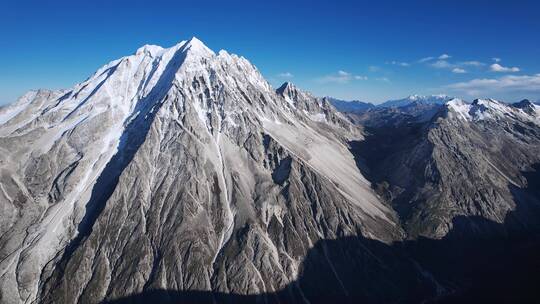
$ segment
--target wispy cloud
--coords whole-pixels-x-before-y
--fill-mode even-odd
[[[284,73],[280,73],[276,76],[283,78],[292,78],[295,76],[292,73],[288,72],[282,72]]]
[[[358,75],[354,75],[348,72],[341,70],[340,70],[335,73],[327,75],[324,76],[317,79],[316,80],[321,83],[333,83],[344,84],[348,83],[352,80],[368,80],[367,76]]]
[[[375,79],[378,81],[385,82],[390,82],[390,79],[386,77],[380,77]]]
[[[495,57],[493,57],[492,60],[497,63],[501,61],[501,58]]]
[[[443,60],[451,58],[451,56],[447,54],[443,54],[438,57],[439,60]]]
[[[403,67],[408,67],[412,64],[406,62],[392,61],[388,62],[385,63],[387,64],[395,65]]]
[[[454,65],[445,60],[438,60],[433,63],[430,64],[431,67],[442,69],[446,68],[450,68],[454,67]]]
[[[522,92],[526,93],[535,92],[540,92],[540,74],[533,75],[522,75],[524,76],[508,75],[497,78],[491,78],[475,79],[465,82],[460,82],[452,84],[446,86],[446,88],[458,93],[462,93],[473,96],[479,96],[477,95],[487,96],[503,92]]]
[[[451,62],[445,59],[439,59],[429,64],[429,66],[439,69],[448,69],[455,73],[464,73],[466,72],[465,67],[480,67],[485,65],[485,64],[479,61],[474,60],[459,62]],[[438,57],[441,58],[449,58],[449,56],[445,54]]]
[[[377,72],[381,70],[381,68],[377,66],[372,66],[374,65],[370,66],[369,65],[368,70],[371,72]]]
[[[419,58],[418,63],[424,63],[432,60],[436,58],[434,57],[425,57],[420,59]]]
[[[485,64],[485,63],[478,61],[473,60],[471,61],[465,61],[460,63],[461,65],[468,66],[473,66],[477,67],[484,66]]]
[[[493,63],[495,64],[490,65],[490,70],[494,72],[518,72],[521,70],[517,67],[505,67],[497,63]]]

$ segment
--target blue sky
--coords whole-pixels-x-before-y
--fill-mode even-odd
[[[248,58],[275,87],[288,80],[320,96],[329,95],[345,99],[354,99],[378,102],[411,94],[432,94],[445,93],[470,99],[482,96],[514,101],[521,98],[540,99],[540,5],[533,1],[376,1],[236,1],[46,1],[5,0],[0,3],[0,104],[11,102],[30,88],[68,88],[86,78],[106,62],[131,53],[144,44],[158,44],[166,47],[195,35],[214,50],[224,49]]]

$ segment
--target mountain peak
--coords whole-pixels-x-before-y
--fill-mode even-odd
[[[182,46],[185,50],[193,52],[200,55],[215,55],[215,53],[209,48],[200,40],[196,37],[195,36],[190,39]]]
[[[470,114],[469,113],[471,108],[470,105],[465,102],[461,99],[457,98],[453,98],[445,103],[445,107],[446,107],[448,112],[454,113],[459,117],[464,119],[465,120],[470,120],[471,118]]]
[[[298,88],[291,82],[287,82],[289,81],[285,82],[277,89],[276,88],[276,93],[277,93],[283,96],[288,95],[291,97],[293,97],[290,95],[297,95],[297,94]]]
[[[472,104],[475,105],[483,105],[488,106],[492,104],[499,104],[503,103],[499,101],[491,98],[479,98],[474,100],[473,100]]]
[[[536,115],[537,109],[538,106],[537,106],[529,100],[528,99],[524,99],[519,102],[518,102],[511,104],[512,107],[520,109],[526,113],[532,115]]]
[[[423,95],[413,94],[405,98],[396,100],[390,100],[383,103],[378,106],[383,107],[402,107],[410,104],[413,102],[420,104],[435,104],[442,105],[453,98],[443,94],[425,96]]]
[[[455,106],[459,106],[468,104],[463,100],[459,98],[454,98],[448,101],[444,104],[447,108],[451,108]]]
[[[291,82],[287,82],[289,81],[285,82],[275,91],[282,92],[288,89],[296,89],[296,86]]]
[[[160,46],[156,45],[146,44],[136,50],[135,55],[141,55],[145,54],[150,56],[155,57],[162,55],[165,51],[173,49],[176,50],[180,50],[187,54],[192,54],[204,57],[215,55],[215,53],[209,48],[200,40],[196,37],[193,37],[188,40],[183,40],[178,43],[170,48],[164,48]]]
[[[148,54],[154,56],[163,51],[164,49],[163,47],[156,45],[145,44],[136,51],[135,55]]]
[[[527,99],[524,99],[520,101],[512,104],[514,107],[521,108],[530,107],[534,105],[531,101]]]
[[[421,96],[417,94],[411,94],[413,95],[409,95],[406,99],[415,100],[419,99],[425,96]]]

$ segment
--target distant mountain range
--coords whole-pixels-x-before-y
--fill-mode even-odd
[[[375,105],[369,102],[360,101],[356,100],[349,101],[337,99],[336,98],[328,97],[328,98],[333,106],[338,110],[342,112],[351,112],[362,111],[376,107]]]
[[[341,112],[352,113],[357,113],[376,108],[391,108],[414,107],[420,107],[424,108],[435,105],[442,105],[451,100],[455,98],[454,97],[442,94],[436,95],[420,95],[414,94],[404,98],[393,100],[389,100],[377,105],[370,102],[354,100],[350,101],[329,97],[327,97],[337,110]],[[540,106],[540,100],[531,102]]]
[[[429,95],[427,96],[419,95],[411,95],[405,98],[396,100],[390,100],[383,103],[378,106],[381,107],[399,107],[408,105],[412,103],[423,104],[443,104],[452,99],[453,97],[445,95]]]
[[[389,100],[378,105],[368,102],[355,100],[351,101],[342,100],[330,97],[327,97],[330,101],[338,111],[343,112],[362,112],[366,110],[378,107],[379,108],[394,108],[401,107],[413,104],[425,105],[442,104],[452,99],[453,97],[445,95],[432,95],[424,96],[415,94],[402,99],[393,100]]]

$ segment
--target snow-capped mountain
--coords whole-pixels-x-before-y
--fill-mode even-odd
[[[445,95],[431,95],[427,96],[417,95],[411,95],[405,98],[396,100],[389,100],[377,105],[367,102],[352,100],[354,101],[346,101],[328,97],[331,102],[339,112],[356,113],[361,113],[368,110],[376,108],[396,108],[418,106],[422,107],[423,106],[442,105],[453,98]]]
[[[526,100],[512,105],[492,99],[476,99],[471,104],[457,98],[453,98],[437,108],[435,113],[428,109],[415,115],[399,109],[381,109],[367,112],[360,115],[349,114],[352,119],[367,128],[370,134],[362,146],[367,147],[359,152],[369,165],[370,180],[380,185],[380,194],[392,201],[405,224],[410,235],[437,237],[448,234],[453,224],[452,220],[456,215],[473,216],[480,215],[493,221],[502,221],[517,205],[535,210],[540,198],[523,194],[516,196],[519,191],[536,191],[528,188],[524,171],[534,171],[540,159],[535,150],[540,149],[540,108]],[[513,214],[518,222],[539,222],[536,213]],[[517,188],[509,188],[509,184]],[[417,119],[423,116],[427,119]]]
[[[317,240],[335,237],[339,234],[361,234],[385,241],[400,238],[393,210],[381,202],[357,167],[347,145],[348,141],[361,138],[359,131],[324,99],[318,99],[288,83],[275,92],[253,65],[243,58],[223,51],[215,53],[194,37],[169,48],[150,45],[143,46],[132,55],[110,62],[83,82],[66,91],[32,91],[0,111],[0,170],[2,178],[0,200],[3,214],[0,224],[1,302],[97,302],[150,289],[209,290],[231,293],[259,293],[277,290],[296,279],[302,259]]]
[[[451,113],[464,120],[504,120],[510,118],[525,121],[529,121],[539,126],[540,126],[540,106],[534,104],[527,100],[512,104],[508,104],[492,99],[476,99],[470,104],[460,99],[454,98],[446,103],[446,107],[450,110]]]
[[[537,112],[538,106],[537,108],[538,105],[532,102],[527,99],[524,99],[520,101],[512,104],[513,107],[521,109],[525,112],[529,114],[532,114]]]
[[[330,98],[318,98],[287,82],[275,91],[247,59],[224,51],[214,52],[195,37],[167,48],[146,44],[133,54],[108,63],[84,81],[65,91],[32,90],[13,104],[0,108],[0,303],[332,303],[422,302],[462,294],[473,287],[495,295],[518,275],[534,279],[538,272],[520,274],[514,265],[537,258],[536,243],[529,238],[540,222],[536,170],[540,140],[537,106],[525,101],[509,106],[493,100],[477,100],[471,104],[445,96],[415,96],[364,112],[355,125],[348,116],[337,111]],[[520,248],[528,244],[525,256],[503,248]],[[502,272],[489,265],[510,265]],[[497,282],[503,287],[484,288]],[[511,238],[518,230],[520,238]]]
[[[343,113],[353,114],[356,117],[363,115],[371,117],[375,114],[373,113],[366,114],[368,111],[377,113],[381,116],[389,117],[387,116],[401,113],[416,116],[420,119],[428,119],[440,109],[447,101],[453,98],[445,95],[433,95],[429,96],[411,95],[403,99],[395,100],[390,100],[378,105],[359,101],[346,101],[330,98],[331,103],[335,106],[337,110]]]
[[[379,107],[401,107],[406,106],[412,103],[423,104],[436,104],[441,105],[452,99],[452,97],[443,94],[437,95],[429,95],[427,96],[419,95],[411,95],[405,98],[396,100],[390,100],[376,106]]]

